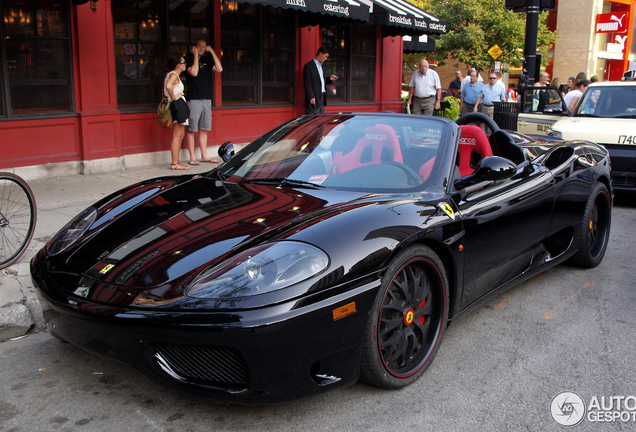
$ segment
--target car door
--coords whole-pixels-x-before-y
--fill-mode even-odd
[[[525,168],[519,168],[516,176],[512,179],[495,182],[486,182],[467,188],[463,197],[457,204],[461,217],[465,234],[463,243],[464,263],[464,277],[462,291],[462,308],[471,304],[494,289],[524,272],[529,266],[535,254],[541,253],[539,245],[544,237],[550,222],[555,192],[553,176],[548,170],[538,168],[530,164],[525,164]]]

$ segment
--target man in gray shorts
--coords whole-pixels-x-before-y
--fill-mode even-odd
[[[189,124],[186,137],[190,158],[190,165],[198,165],[195,153],[195,133],[199,131],[199,142],[202,162],[218,162],[207,155],[207,132],[211,130],[211,120],[212,78],[212,72],[222,73],[221,62],[212,48],[208,45],[204,39],[198,39],[191,53],[186,56],[187,98],[190,111]]]

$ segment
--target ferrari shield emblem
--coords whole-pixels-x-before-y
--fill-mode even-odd
[[[440,202],[439,204],[438,202],[438,207],[443,211],[453,220],[455,220],[455,215],[454,211],[450,205],[451,204],[449,204],[445,202]]]
[[[109,264],[100,270],[101,275],[102,274],[105,274],[113,268],[114,266],[113,264]]]

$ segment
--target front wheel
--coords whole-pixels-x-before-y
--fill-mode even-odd
[[[602,260],[606,251],[610,232],[612,200],[606,186],[601,183],[596,183],[593,188],[585,208],[583,219],[577,228],[574,241],[578,242],[579,246],[579,250],[570,260],[571,264],[586,268],[591,268],[597,266]]]
[[[399,388],[411,384],[427,369],[438,349],[447,321],[449,308],[447,275],[442,262],[432,249],[418,244],[408,248],[398,254],[390,264],[384,276],[369,319],[364,339],[361,363],[361,377],[364,382],[383,388]]]

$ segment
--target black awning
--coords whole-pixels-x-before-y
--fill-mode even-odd
[[[242,3],[247,3],[268,6],[292,9],[308,13],[300,16],[300,21],[302,26],[320,24],[325,22],[325,18],[366,22],[370,21],[370,10],[369,6],[355,0],[233,0]]]
[[[383,36],[411,35],[434,34],[445,34],[447,25],[446,22],[431,14],[413,5],[405,0],[361,0],[359,1],[370,6],[371,12],[371,23],[381,26]]]
[[[433,52],[435,49],[435,41],[431,39],[426,35],[416,36],[412,36],[405,35],[403,38],[403,53],[424,53]]]

